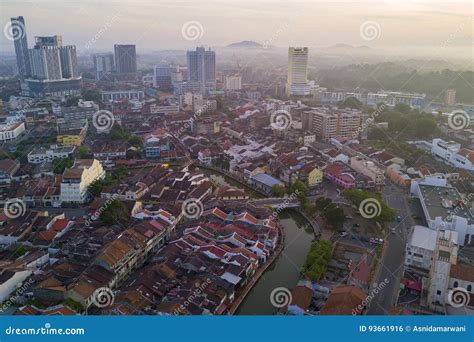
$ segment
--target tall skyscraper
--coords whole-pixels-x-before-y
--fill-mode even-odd
[[[11,18],[12,37],[14,41],[16,55],[19,72],[21,80],[21,90],[24,95],[35,97],[56,96],[75,95],[80,93],[82,82],[78,66],[76,48],[75,46],[63,46],[62,37],[57,35],[53,36],[41,36],[35,37],[35,44],[32,49],[28,49],[24,17]]]
[[[72,45],[64,46],[59,48],[60,52],[62,78],[75,78],[79,76],[78,65],[77,59],[76,46]]]
[[[109,73],[114,70],[114,57],[113,53],[103,53],[101,54],[97,54],[93,55],[93,60],[95,71],[95,78],[98,80],[102,79],[107,73]]]
[[[117,73],[135,73],[137,70],[136,49],[136,45],[127,45],[116,44],[114,47],[115,65]]]
[[[60,49],[62,46],[62,36],[40,36],[35,38],[35,44],[34,48],[29,50],[29,54],[31,66],[31,74],[35,79],[58,80],[63,78],[61,60]]]
[[[29,57],[27,38],[25,22],[23,16],[11,18],[11,23],[12,35],[14,38],[14,44],[17,63],[19,76],[21,80],[23,80],[31,75],[31,71]]]
[[[203,92],[216,89],[216,61],[215,52],[210,50],[210,49],[206,51],[204,47],[197,47],[195,51],[187,51],[187,62],[188,82],[193,83],[199,84]]]
[[[286,91],[287,95],[310,95],[310,86],[307,79],[308,51],[309,53],[308,47],[290,47],[288,51],[288,73]]]

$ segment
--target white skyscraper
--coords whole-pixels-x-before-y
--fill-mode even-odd
[[[310,85],[307,79],[307,75],[308,53],[309,51],[307,47],[289,47],[288,54],[288,75],[287,80],[286,91],[287,95],[310,95]]]

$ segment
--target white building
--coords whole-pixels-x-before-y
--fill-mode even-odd
[[[442,159],[445,163],[454,167],[471,171],[474,171],[474,151],[470,150],[466,148],[461,148],[461,145],[452,141],[448,142],[441,139],[433,139],[431,149],[431,153],[436,157]]]
[[[457,263],[458,249],[456,232],[448,231],[439,232],[436,243],[436,247],[434,252],[428,281],[424,283],[425,290],[428,289],[427,298],[427,302],[430,308],[436,310],[441,310],[448,301],[448,290],[451,267]]]
[[[407,93],[388,91],[380,91],[376,93],[367,93],[367,105],[371,106],[375,106],[380,103],[383,103],[391,107],[393,107],[398,104],[404,104],[408,105],[413,108],[424,108],[426,95],[424,94],[411,93]]]
[[[431,267],[433,255],[435,251],[437,242],[438,231],[422,226],[417,225],[411,228],[407,241],[405,260],[405,266],[412,267],[428,272]]]
[[[22,122],[10,122],[12,123],[8,123],[1,125],[0,126],[0,141],[3,142],[14,140],[20,136],[24,131],[25,133],[25,124]]]
[[[0,303],[4,302],[11,296],[15,295],[15,291],[20,288],[22,283],[32,274],[32,271],[27,269],[20,269],[16,270],[4,269],[0,274]]]
[[[40,164],[44,162],[51,162],[55,159],[60,158],[67,158],[71,156],[74,152],[76,147],[75,146],[71,146],[57,147],[53,146],[49,150],[42,147],[37,147],[32,150],[27,156],[28,162],[32,164]]]
[[[427,180],[415,183],[411,190],[413,195],[419,198],[428,227],[436,231],[441,230],[447,230],[456,231],[458,236],[458,245],[463,246],[472,242],[474,238],[474,217],[471,211],[472,201],[472,197],[462,197],[456,189],[447,185],[440,185],[447,180],[439,179]]]
[[[311,92],[311,86],[307,79],[307,71],[308,57],[309,51],[308,47],[289,47],[288,54],[288,72],[286,90],[287,95],[309,95]]]
[[[68,168],[64,171],[61,186],[61,201],[71,203],[84,203],[87,199],[87,190],[89,185],[96,180],[104,178],[105,172],[100,162],[95,159],[84,159],[76,161],[72,168]]]
[[[241,82],[241,76],[235,75],[233,76],[226,76],[225,79],[225,90],[233,91],[234,90],[240,90],[242,89]]]
[[[103,102],[105,102],[118,101],[122,99],[126,99],[130,100],[135,99],[140,100],[140,101],[144,99],[145,95],[144,91],[138,90],[124,90],[122,91],[105,91],[101,92],[101,97]]]

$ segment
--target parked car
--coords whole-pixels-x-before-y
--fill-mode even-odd
[[[384,241],[382,238],[371,238],[369,241],[370,243],[375,244],[382,245]]]

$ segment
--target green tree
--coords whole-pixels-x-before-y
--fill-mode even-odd
[[[286,190],[285,187],[277,185],[274,185],[271,190],[272,196],[277,197],[282,197],[286,194]]]
[[[359,207],[361,202],[366,199],[372,198],[376,200],[380,207],[379,214],[373,217],[371,220],[382,223],[387,222],[393,221],[395,218],[395,210],[389,207],[382,199],[380,193],[372,193],[364,191],[357,189],[347,189],[342,192],[342,195],[349,200],[356,206]]]
[[[320,281],[323,277],[326,272],[328,264],[331,259],[332,251],[332,243],[327,240],[320,240],[312,243],[310,250],[306,257],[305,261],[302,267],[302,274],[313,281]]]
[[[56,158],[58,159],[54,159],[52,163],[54,173],[57,174],[62,174],[66,168],[69,168],[73,166],[74,162],[72,159],[66,158]]]
[[[66,98],[66,104],[65,102],[66,107],[77,106],[78,102],[79,102],[80,98],[79,96],[70,96]]]
[[[91,156],[91,151],[88,147],[84,146],[80,146],[78,150],[79,156],[81,159],[84,159]]]
[[[359,110],[363,108],[363,105],[357,98],[353,97],[349,97],[342,101],[338,104],[339,109],[340,108],[348,108],[357,109]]]
[[[427,138],[429,137],[434,133],[437,128],[437,124],[436,123],[433,119],[425,118],[420,118],[415,120],[414,126],[415,136],[421,138]]]
[[[407,104],[403,103],[399,103],[395,105],[394,110],[394,111],[402,113],[410,113],[411,111],[411,107]]]
[[[89,89],[83,89],[81,93],[82,96],[84,100],[89,101],[100,102],[101,100],[101,96],[100,92],[95,90]]]
[[[101,223],[107,226],[111,226],[118,223],[122,223],[128,221],[130,217],[129,212],[127,208],[123,202],[117,200],[113,200],[109,205],[105,206],[105,208],[100,215],[100,219]]]

